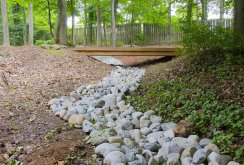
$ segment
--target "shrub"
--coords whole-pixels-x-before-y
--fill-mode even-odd
[[[43,40],[36,40],[36,41],[35,45],[39,46],[45,43]]]

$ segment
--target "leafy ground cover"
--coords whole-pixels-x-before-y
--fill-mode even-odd
[[[191,120],[194,124],[194,132],[200,136],[213,138],[214,142],[220,147],[222,153],[229,153],[237,159],[243,158],[243,138],[244,132],[243,128],[244,122],[243,118],[244,102],[244,57],[237,57],[231,58],[229,57],[212,60],[210,61],[207,56],[200,60],[193,57],[182,57],[174,60],[168,63],[161,63],[156,65],[150,66],[146,68],[147,72],[138,91],[131,94],[127,101],[133,104],[137,110],[144,111],[151,109],[155,110],[160,115],[164,118],[164,121],[178,121],[184,119]]]

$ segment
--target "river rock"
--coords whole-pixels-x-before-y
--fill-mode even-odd
[[[157,143],[145,143],[144,148],[153,152],[158,152],[159,148],[160,150],[160,145]]]
[[[123,144],[124,144],[123,138],[119,136],[112,136],[114,137],[109,137],[108,140],[109,143],[118,143],[122,145]]]
[[[166,165],[180,165],[180,160],[179,162],[180,154],[178,153],[172,153],[168,155]]]
[[[119,151],[113,151],[109,153],[105,156],[104,162],[103,160],[104,164],[109,164],[107,165],[112,164],[120,164],[118,163],[126,164],[127,162],[125,155],[121,152]]]
[[[148,165],[158,165],[159,163],[160,162],[156,162],[158,161],[153,157],[151,157],[148,162]]]
[[[208,155],[212,152],[214,152],[220,154],[220,151],[218,147],[214,144],[209,144],[205,146],[204,149],[204,150],[207,154]]]
[[[106,143],[105,143],[98,145],[95,149],[95,153],[99,155],[103,155],[103,157],[106,157],[106,155],[113,151],[120,151],[120,149],[114,144]]]
[[[177,124],[173,122],[169,122],[167,123],[163,123],[161,126],[162,130],[165,131],[170,130],[174,130],[176,128]]]
[[[199,141],[199,137],[196,135],[191,135],[187,138],[187,142],[190,143],[198,143]]]
[[[193,157],[193,156],[197,150],[195,147],[188,147],[182,152],[181,156],[181,160],[182,160],[187,157]]]
[[[206,147],[205,146],[212,143],[212,140],[205,138],[203,140],[202,138],[199,142],[199,143],[202,147]]]
[[[239,163],[232,161],[227,164],[228,165],[241,165]]]
[[[193,158],[193,163],[198,163],[196,164],[202,163],[206,160],[207,156],[207,154],[205,153],[203,149],[199,149],[201,150],[197,150],[194,155]]]
[[[151,129],[147,127],[143,127],[142,129],[141,127],[141,133],[146,136],[147,135],[153,131]]]
[[[151,118],[150,119],[151,123],[161,123],[162,121],[162,117],[156,116],[157,115],[153,115],[149,117]]]
[[[181,160],[181,165],[191,165],[192,161],[192,157],[186,157]]]
[[[162,124],[158,123],[154,122],[156,123],[152,123],[149,128],[154,132],[161,131],[161,125]]]
[[[147,127],[149,127],[151,123],[149,120],[140,120],[140,128]]]
[[[68,122],[71,124],[73,124],[82,125],[84,120],[85,120],[85,118],[79,115],[75,114],[74,114],[72,115],[71,115]]]

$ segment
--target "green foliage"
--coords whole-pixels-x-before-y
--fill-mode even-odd
[[[43,44],[51,45],[55,44],[54,40],[46,40],[48,41],[40,40],[36,40],[35,45],[38,46],[42,45]]]
[[[151,83],[151,82],[142,85],[141,89],[137,93],[133,93],[128,102],[132,103],[137,110],[144,111],[151,109],[155,110],[158,114],[164,118],[164,121],[178,121],[184,119],[192,121],[194,124],[194,133],[207,137],[213,138],[214,142],[220,147],[223,153],[230,153],[237,158],[243,156],[243,152],[240,149],[240,140],[244,134],[243,126],[244,124],[243,116],[244,106],[244,76],[243,62],[240,63],[244,58],[240,56],[229,64],[230,61],[224,60],[215,60],[218,62],[201,61],[201,65],[195,61],[195,58],[188,58],[189,66],[183,73],[174,75],[172,78],[164,79]],[[236,149],[238,152],[234,153]]]
[[[191,26],[187,25],[183,26],[183,39],[182,43],[183,45],[186,49],[188,54],[197,55],[202,55],[206,54],[211,56],[224,55],[230,53],[240,52],[244,47],[244,39],[240,38],[239,38],[234,34],[233,29],[229,28],[225,28],[221,26],[214,27],[210,29],[209,25],[205,25],[194,23]]]

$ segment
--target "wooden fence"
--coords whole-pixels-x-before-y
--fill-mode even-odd
[[[181,39],[181,32],[174,27],[171,27],[170,31],[168,31],[167,27],[154,24],[143,24],[136,23],[132,24],[127,24],[117,25],[116,30],[116,39],[117,45],[121,46],[124,45],[144,45],[165,44],[177,44]],[[97,40],[96,35],[97,37],[97,29],[95,26],[92,30],[92,38],[91,43],[88,43],[86,39],[88,36],[85,37],[84,32],[84,28],[79,28],[75,29],[75,39],[77,44],[95,45]],[[111,43],[112,34],[112,30],[110,26],[106,26],[108,27],[102,27],[102,45],[110,45]]]

